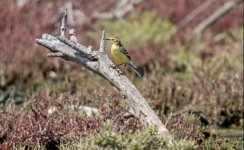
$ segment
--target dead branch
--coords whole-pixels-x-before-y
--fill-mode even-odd
[[[95,19],[105,19],[110,20],[120,18],[127,14],[129,12],[133,10],[134,8],[134,6],[138,5],[138,4],[143,1],[141,0],[119,0],[115,8],[110,12],[99,12],[95,11],[92,16]]]
[[[85,14],[79,9],[74,9],[73,4],[73,2],[71,1],[69,1],[65,3],[63,7],[59,8],[59,9],[56,15],[50,19],[48,23],[52,25],[57,23],[62,17],[63,16],[63,12],[66,8],[68,13],[69,12],[67,15],[67,21],[68,19],[67,25],[70,26],[74,27],[77,26],[81,25],[87,21],[87,18]]]
[[[143,124],[151,125],[155,125],[158,127],[159,133],[163,133],[169,135],[171,135],[167,129],[155,113],[150,107],[144,98],[141,94],[132,83],[119,69],[115,67],[111,60],[109,59],[105,49],[105,45],[104,41],[105,31],[103,31],[100,43],[100,47],[98,51],[95,51],[80,44],[75,42],[71,42],[71,41],[62,36],[57,37],[47,34],[43,34],[42,39],[36,39],[36,42],[40,45],[50,50],[52,52],[47,56],[54,57],[59,57],[67,60],[72,61],[85,67],[91,71],[109,81],[119,91],[126,101],[130,108],[130,112],[136,117],[138,117]],[[63,31],[63,29],[60,30]]]
[[[67,20],[67,9],[65,9],[62,20],[61,29],[61,36],[64,37],[65,37],[66,28]]]
[[[224,5],[213,13],[213,14],[203,21],[195,28],[195,32],[197,35],[201,35],[205,30],[214,24],[221,18],[226,14],[232,10],[235,6],[241,2],[243,2],[243,0],[228,0]]]
[[[206,8],[207,8],[214,2],[216,1],[214,0],[209,0],[205,1],[195,9],[181,21],[178,25],[178,30],[186,25],[192,20],[199,15],[202,11],[206,10]]]

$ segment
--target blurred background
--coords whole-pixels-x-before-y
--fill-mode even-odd
[[[243,8],[243,1],[239,1],[222,16],[216,19],[208,26],[204,26],[207,20],[226,5],[230,6],[231,0],[112,0],[73,0],[69,1],[61,0],[0,0],[0,101],[0,145],[8,145],[16,133],[17,128],[7,128],[11,121],[22,118],[17,127],[27,126],[24,122],[33,117],[34,108],[48,116],[48,110],[55,110],[59,115],[39,120],[40,124],[50,119],[58,119],[54,123],[58,124],[60,113],[67,116],[67,111],[63,113],[64,106],[70,105],[95,107],[102,112],[98,118],[103,118],[102,123],[109,117],[115,118],[114,113],[118,115],[127,110],[122,98],[109,83],[97,75],[74,63],[57,58],[46,58],[48,50],[36,44],[35,39],[40,38],[44,32],[56,36],[60,35],[60,24],[64,8],[68,8],[68,29],[74,28],[79,42],[85,46],[93,46],[93,49],[98,49],[102,30],[106,29],[106,36],[116,36],[120,38],[135,63],[143,73],[145,80],[141,80],[128,68],[122,68],[164,123],[168,120],[168,127],[171,132],[177,132],[180,139],[194,140],[202,149],[207,144],[199,141],[203,137],[208,137],[214,134],[221,139],[232,137],[243,140]],[[201,128],[201,137],[197,128],[186,123],[182,114],[194,114],[194,120]],[[59,133],[59,137],[71,132],[73,125],[69,128],[59,124],[60,128],[49,127]],[[138,129],[141,123],[134,121],[126,124],[128,128],[133,126],[133,131]],[[97,131],[101,125],[95,118],[89,120],[95,124],[91,131]],[[24,139],[13,140],[17,143],[23,143],[27,145],[36,144],[33,140],[29,143]],[[214,142],[211,145],[214,149],[226,141]],[[40,135],[53,139],[53,135],[44,133]],[[70,115],[70,108],[68,112],[70,118],[81,114]],[[180,129],[190,133],[178,133]],[[111,44],[107,42],[107,50]],[[225,133],[234,133],[234,135],[229,135]],[[237,139],[234,143],[239,143]]]

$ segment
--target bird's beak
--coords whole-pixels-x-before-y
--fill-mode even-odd
[[[109,38],[105,38],[105,40],[112,40]]]

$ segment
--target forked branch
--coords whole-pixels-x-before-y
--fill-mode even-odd
[[[168,130],[150,107],[144,98],[141,94],[132,83],[125,75],[121,74],[120,70],[116,68],[106,53],[105,48],[104,39],[105,35],[105,31],[103,31],[100,43],[100,47],[98,51],[91,50],[91,48],[86,47],[78,43],[69,40],[64,37],[66,29],[61,28],[61,36],[57,37],[52,36],[44,33],[41,39],[36,39],[36,42],[40,45],[45,47],[52,52],[47,55],[50,57],[60,57],[64,59],[72,61],[85,67],[91,71],[107,80],[115,87],[116,87],[121,94],[125,99],[130,108],[130,112],[136,117],[140,119],[143,124],[154,125],[158,126],[159,133],[165,133],[168,135],[170,135]],[[62,21],[62,27],[66,27],[65,22],[67,21]],[[64,13],[64,17],[68,14]]]

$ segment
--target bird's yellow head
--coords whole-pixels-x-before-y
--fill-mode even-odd
[[[111,40],[113,44],[119,44],[120,42],[119,38],[115,37],[111,37],[109,38],[104,39],[107,40]]]

